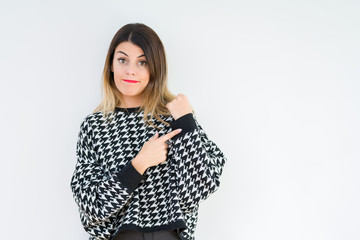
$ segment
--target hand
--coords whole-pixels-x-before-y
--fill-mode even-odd
[[[186,96],[182,94],[178,94],[173,100],[166,105],[166,106],[169,110],[171,114],[175,120],[186,114],[194,112],[193,111],[193,109],[188,100],[187,96]]]
[[[168,146],[165,142],[181,132],[181,129],[177,129],[172,131],[161,137],[158,137],[159,133],[157,132],[151,139],[144,143],[143,147],[137,155],[132,161],[134,168],[142,175],[148,167],[155,166],[162,162],[166,161],[167,155],[167,150]]]

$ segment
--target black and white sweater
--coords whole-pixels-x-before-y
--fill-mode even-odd
[[[129,108],[125,109],[116,107],[112,113],[110,122],[106,122],[101,111],[87,115],[81,124],[76,150],[77,161],[70,185],[79,210],[81,222],[84,228],[90,235],[89,239],[111,239],[119,231],[128,229],[143,232],[147,232],[176,229],[182,240],[193,240],[198,216],[198,207],[200,202],[204,200],[219,187],[219,181],[226,159],[221,150],[207,136],[192,113],[184,115],[176,120],[171,116],[160,116],[163,120],[170,123],[170,127],[155,119],[151,121],[162,129],[161,131],[143,122],[143,111],[138,112],[138,108]],[[182,128],[182,132],[166,142],[169,146],[166,160],[158,165],[147,169],[142,176],[130,163],[146,142],[158,131],[160,136],[178,128]]]

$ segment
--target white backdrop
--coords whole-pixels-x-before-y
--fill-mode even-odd
[[[360,6],[359,1],[329,0],[284,1],[279,0],[233,1],[162,1],[158,0],[116,1],[11,1],[0,2],[1,42],[0,46],[1,162],[1,239],[87,239],[87,235],[82,228],[77,208],[70,189],[70,179],[76,163],[75,149],[80,123],[100,102],[100,80],[108,46],[115,32],[123,25],[134,22],[144,23],[156,31],[165,45],[169,66],[169,83],[172,93],[186,93],[195,109],[197,117],[210,138],[221,148],[228,158],[221,180],[221,188],[201,204],[195,239],[287,240],[360,239],[360,137],[360,67]]]

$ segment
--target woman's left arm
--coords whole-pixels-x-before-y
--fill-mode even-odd
[[[171,128],[174,129],[181,128],[182,132],[169,140],[169,155],[170,163],[176,175],[175,181],[179,192],[180,202],[184,211],[191,211],[195,209],[199,203],[207,198],[211,194],[217,190],[220,184],[220,179],[226,159],[223,153],[214,142],[210,140],[192,113],[189,113],[182,116],[170,123]]]
[[[178,94],[173,100],[166,105],[175,120],[169,124],[172,129],[182,128],[181,132],[169,140],[169,147],[168,158],[175,173],[175,180],[178,191],[180,204],[184,211],[191,211],[195,210],[200,202],[205,199],[211,194],[217,190],[220,184],[220,178],[226,159],[223,153],[214,142],[209,139],[204,131],[193,115],[193,109],[189,102],[188,97],[182,94]]]

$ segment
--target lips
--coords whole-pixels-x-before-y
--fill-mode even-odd
[[[133,80],[123,79],[123,81],[130,83],[136,83],[139,81]]]

